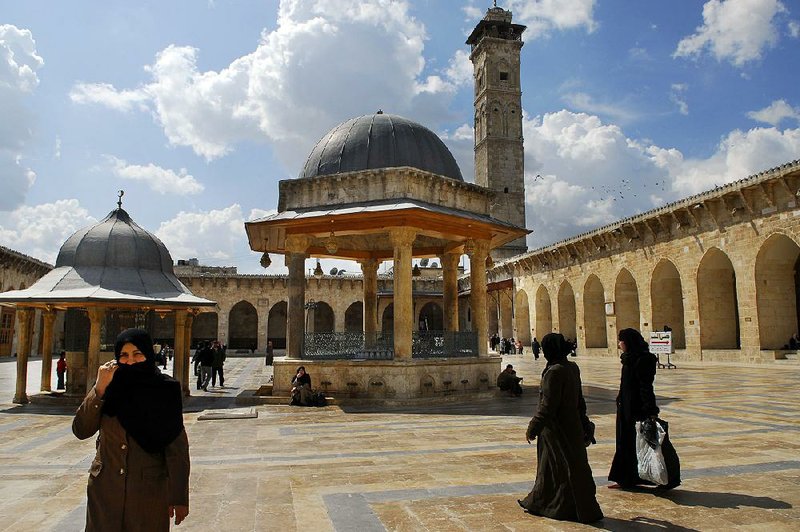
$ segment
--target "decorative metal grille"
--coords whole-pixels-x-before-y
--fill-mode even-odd
[[[478,357],[478,345],[477,334],[473,332],[431,331],[419,331],[412,334],[412,358],[443,358]]]
[[[363,333],[359,332],[326,332],[324,333],[306,333],[304,339],[304,350],[303,359],[314,360],[337,360],[356,359],[379,360],[391,360],[393,356],[393,342],[392,335],[384,334],[377,334],[375,338],[368,342]]]

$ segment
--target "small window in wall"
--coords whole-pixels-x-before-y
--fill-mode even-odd
[[[505,187],[504,189],[504,193],[508,193],[509,191],[508,187]]]
[[[508,81],[508,72],[501,71],[500,74],[500,81]]]

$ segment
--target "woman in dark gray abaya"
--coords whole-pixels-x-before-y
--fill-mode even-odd
[[[557,333],[550,333],[543,338],[541,344],[544,355],[548,363],[542,374],[538,411],[529,424],[526,435],[528,442],[538,437],[537,448],[537,475],[533,489],[519,504],[530,513],[554,519],[589,523],[602,519],[603,515],[595,497],[595,486],[586,451],[587,442],[592,436],[583,429],[590,424],[586,414],[586,406],[581,390],[580,372],[577,364],[566,359],[571,348],[562,335]]]

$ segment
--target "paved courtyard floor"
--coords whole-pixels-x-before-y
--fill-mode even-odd
[[[666,493],[607,490],[605,477],[614,451],[614,402],[620,371],[618,359],[576,359],[582,370],[590,416],[597,425],[598,444],[588,450],[605,519],[590,527],[525,515],[516,503],[532,486],[536,467],[535,446],[525,443],[524,430],[536,406],[537,384],[544,361],[533,362],[529,356],[506,357],[525,378],[526,392],[522,398],[499,397],[495,399],[383,411],[334,406],[317,409],[277,406],[255,406],[256,418],[200,420],[201,414],[251,412],[234,404],[235,394],[268,380],[270,368],[264,368],[262,359],[228,358],[226,388],[200,392],[187,403],[185,418],[192,458],[190,516],[177,530],[353,531],[572,530],[767,530],[771,532],[800,530],[800,376],[799,365],[746,366],[683,364],[677,369],[657,372],[656,394],[682,462],[683,486]],[[68,531],[84,529],[86,473],[95,448],[94,438],[81,442],[71,434],[72,408],[12,405],[15,368],[13,360],[4,360],[0,370],[0,531]],[[38,391],[40,361],[30,363],[28,392]]]

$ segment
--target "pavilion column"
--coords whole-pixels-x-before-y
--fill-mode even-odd
[[[412,244],[416,237],[416,229],[408,227],[389,228],[389,236],[394,249],[394,295],[393,299],[394,307],[394,325],[393,338],[395,359],[412,359],[412,332],[414,328],[414,323],[412,293]]]
[[[468,252],[470,259],[470,281],[471,286],[470,301],[473,329],[477,333],[478,341],[478,353],[480,357],[488,357],[488,343],[486,303],[487,297],[486,259],[489,251],[489,242],[485,240],[476,240],[472,246],[464,246],[470,248]]]
[[[185,356],[183,357],[184,361],[184,366],[181,373],[181,381],[185,396],[190,396],[189,375],[190,360],[192,340],[192,327],[195,314],[193,310],[188,312],[186,318],[184,326],[184,342]]]
[[[17,314],[19,322],[19,336],[17,354],[16,391],[12,402],[19,404],[25,404],[29,402],[26,391],[27,381],[27,367],[31,346],[31,337],[30,335],[32,310],[24,308],[18,309]]]
[[[41,382],[40,391],[51,391],[52,359],[54,333],[54,324],[57,312],[49,307],[43,314],[43,332],[42,355]]]
[[[311,238],[303,235],[288,235],[285,242],[286,256],[286,262],[289,270],[288,285],[287,324],[287,340],[286,357],[292,359],[298,359],[302,357],[305,332],[305,317],[304,313],[306,281],[305,276],[305,267],[306,251],[311,242]]]
[[[456,332],[459,330],[458,315],[458,300],[457,269],[460,255],[453,253],[445,253],[439,257],[443,271],[443,305],[444,331]]]
[[[188,367],[189,363],[188,350],[186,344],[185,326],[187,319],[187,310],[176,310],[175,315],[174,348],[173,361],[174,359],[173,373],[173,377],[181,383],[182,390],[184,395],[189,395],[188,383],[184,379],[185,374],[188,382]]]
[[[99,308],[89,308],[87,312],[90,322],[90,335],[87,356],[86,383],[86,389],[87,393],[95,385],[99,364],[99,358],[101,339],[101,330],[105,313],[103,309]]]
[[[365,342],[365,347],[370,348],[374,346],[376,338],[377,326],[377,279],[378,263],[377,259],[371,258],[358,261],[362,268],[363,282],[363,327]]]

